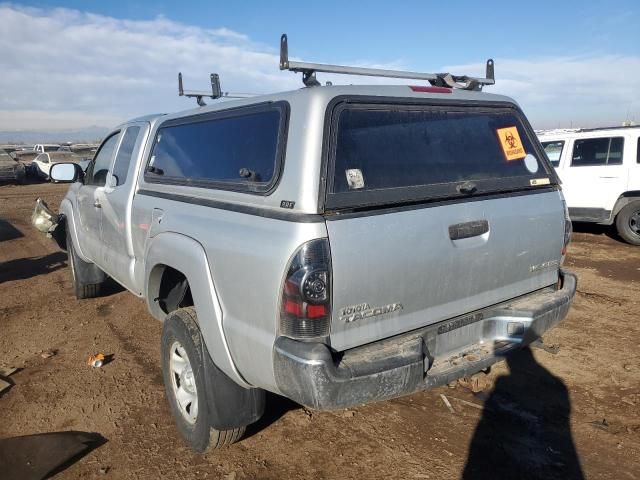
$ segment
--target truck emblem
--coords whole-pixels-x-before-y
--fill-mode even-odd
[[[378,307],[372,307],[366,303],[356,305],[343,308],[340,313],[340,320],[346,323],[350,323],[359,320],[394,312],[403,309],[403,305],[399,303],[394,303]]]
[[[558,267],[560,264],[559,260],[550,260],[536,265],[532,265],[529,267],[530,273],[533,273],[542,270]]]

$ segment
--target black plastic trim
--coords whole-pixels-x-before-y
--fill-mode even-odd
[[[255,195],[268,196],[274,192],[280,181],[285,160],[290,112],[290,104],[285,100],[274,102],[264,102],[247,106],[234,107],[229,109],[219,110],[166,120],[160,124],[156,130],[152,145],[145,164],[144,181],[151,184],[164,184],[205,188],[246,193]],[[220,181],[154,175],[148,171],[150,161],[159,135],[163,128],[202,122],[243,116],[267,111],[272,109],[280,110],[280,121],[273,178],[267,183],[259,183]]]
[[[197,205],[224,210],[267,218],[299,223],[320,223],[325,221],[323,215],[299,213],[288,211],[276,211],[254,206],[242,205],[216,200],[208,199],[186,195],[175,194],[142,189],[135,194],[142,195],[184,203]]]
[[[504,198],[510,198],[528,195],[533,195],[558,191],[560,187],[555,185],[544,187],[532,187],[527,189],[483,194],[468,196],[459,196],[455,198],[423,200],[412,202],[404,202],[393,205],[384,205],[372,207],[347,209],[325,214],[325,218],[330,221],[389,214],[398,212],[416,210],[454,204],[474,202]]]
[[[593,222],[597,223],[604,222],[608,221],[611,217],[611,211],[599,208],[577,208],[569,207],[569,215],[572,221],[583,222]]]
[[[488,221],[483,219],[484,220],[473,221],[455,224],[448,227],[450,240],[459,240],[473,237],[481,235],[489,231],[489,225]]]
[[[449,107],[481,109],[493,109],[500,108],[514,110],[536,151],[538,159],[545,170],[541,175],[547,174],[551,185],[560,185],[560,180],[555,170],[549,161],[530,123],[520,108],[514,103],[502,101],[483,101],[460,99],[446,99],[430,98],[424,99],[405,97],[389,97],[344,95],[335,97],[327,106],[325,116],[321,174],[319,194],[320,211],[338,211],[343,209],[366,208],[378,208],[382,206],[393,206],[394,204],[461,197],[456,188],[457,182],[445,184],[378,190],[331,193],[335,156],[332,154],[337,135],[335,116],[341,109],[351,105],[391,105],[395,107]],[[499,179],[474,181],[479,190],[494,190],[487,193],[505,190],[504,182]],[[518,189],[530,188],[530,176],[510,177],[510,182],[522,181],[522,185],[514,185]],[[474,197],[461,196],[467,200]],[[539,186],[533,189],[540,190]]]

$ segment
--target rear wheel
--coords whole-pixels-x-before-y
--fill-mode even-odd
[[[640,245],[640,201],[635,201],[625,206],[618,214],[616,218],[616,228],[619,235],[627,242],[634,245]]]
[[[72,288],[77,299],[84,299],[97,297],[100,293],[103,281],[87,281],[86,271],[99,269],[94,265],[83,261],[77,254],[70,235],[67,231],[67,243],[68,263],[71,271],[72,283]],[[101,278],[104,280],[104,273]]]
[[[244,434],[245,426],[228,430],[212,429],[205,380],[203,355],[209,355],[203,347],[203,341],[197,323],[197,316],[193,306],[172,311],[164,322],[161,345],[161,359],[166,395],[179,432],[189,446],[199,452],[205,451],[208,447],[217,448],[234,443]]]

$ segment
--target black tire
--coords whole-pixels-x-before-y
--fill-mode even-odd
[[[618,214],[616,218],[616,228],[619,235],[627,242],[633,245],[640,245],[640,201],[634,201],[625,206]]]
[[[191,448],[199,452],[203,452],[209,448],[215,449],[238,441],[245,432],[246,427],[240,427],[228,430],[218,430],[211,427],[211,420],[208,408],[207,390],[205,380],[203,354],[208,355],[206,348],[203,348],[203,340],[197,324],[196,310],[192,307],[187,307],[176,310],[169,314],[164,323],[161,342],[161,360],[166,396],[178,430],[185,441]],[[175,391],[176,387],[181,387],[183,375],[179,375],[173,372],[170,363],[176,345],[181,346],[186,354],[192,374],[188,376],[191,386],[195,384],[195,395],[197,399],[197,413],[194,420],[188,421],[187,416],[191,413],[179,405]]]
[[[99,296],[103,282],[94,282],[90,283],[83,280],[83,274],[81,274],[89,269],[97,269],[96,266],[83,261],[77,254],[73,245],[73,241],[67,230],[67,239],[66,241],[68,257],[68,264],[71,272],[72,282],[72,286],[75,296],[78,300],[92,298]]]

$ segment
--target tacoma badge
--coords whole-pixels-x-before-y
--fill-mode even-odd
[[[394,303],[379,307],[371,307],[366,303],[343,308],[340,313],[340,320],[349,323],[359,320],[376,316],[378,316],[393,312],[402,309],[403,305],[399,303]]]

